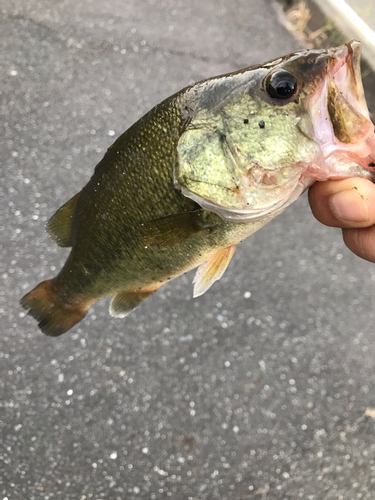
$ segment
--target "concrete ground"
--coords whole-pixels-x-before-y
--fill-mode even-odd
[[[302,47],[280,24],[270,1],[265,0],[89,1],[4,0],[0,18],[2,83],[1,88],[1,230],[1,363],[4,411],[0,500],[115,500],[132,499],[225,500],[373,500],[375,496],[375,266],[354,256],[344,247],[339,230],[322,227],[312,216],[304,196],[281,216],[239,246],[226,275],[201,298],[192,300],[192,272],[172,282],[123,321],[108,317],[108,299],[98,302],[79,326],[58,339],[42,336],[33,320],[20,309],[19,298],[40,280],[54,276],[68,253],[56,246],[43,229],[51,214],[86,183],[111,141],[150,108],[190,82],[257,63]]]
[[[366,58],[368,63],[372,66],[372,70],[375,71],[375,4],[374,0],[304,0],[305,4],[312,5],[318,4],[319,6],[329,19],[328,26],[333,23],[339,31],[345,34],[348,39],[354,38],[361,40],[363,52]],[[290,0],[279,0],[283,2],[290,2]],[[291,0],[296,2],[297,6],[297,0]]]
[[[348,4],[360,17],[362,19],[367,23],[369,27],[373,30],[375,29],[375,5],[373,0],[348,0]]]

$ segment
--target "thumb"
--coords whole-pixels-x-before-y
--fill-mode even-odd
[[[363,228],[372,226],[375,222],[375,186],[371,181],[360,178],[348,178],[346,179],[322,182],[315,183],[309,190],[309,200],[313,214],[322,223],[329,226],[345,228]]]

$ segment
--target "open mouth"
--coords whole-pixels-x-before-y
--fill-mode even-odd
[[[330,75],[336,85],[349,105],[369,121],[370,119],[362,85],[360,61],[361,57],[361,46],[360,42],[353,40],[345,45],[335,49],[334,56],[330,64]]]
[[[313,122],[315,135],[314,139],[320,146],[324,157],[328,158],[333,155],[337,158],[353,161],[357,165],[369,171],[373,170],[372,164],[375,159],[375,141],[374,126],[371,121],[364,94],[361,77],[360,61],[361,53],[361,43],[356,41],[352,41],[332,51],[332,57],[328,64],[327,73],[320,86],[312,97],[309,105],[311,117]]]

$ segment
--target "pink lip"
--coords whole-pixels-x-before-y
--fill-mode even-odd
[[[335,49],[334,50],[332,59],[330,63],[328,72],[333,81],[349,104],[358,112],[363,116],[369,120],[370,117],[365,98],[361,77],[361,69],[360,65],[361,53],[361,43],[354,39],[346,44]]]
[[[365,99],[361,78],[360,62],[361,44],[355,40],[347,44],[332,50],[330,54],[331,58],[328,64],[327,73],[320,86],[306,103],[314,128],[314,134],[313,139],[319,144],[324,158],[331,161],[325,163],[325,171],[321,168],[320,175],[326,178],[337,176],[336,168],[340,164],[340,176],[344,175],[343,162],[350,162],[372,172],[373,168],[368,166],[375,160],[375,141],[374,126],[370,120],[369,113]]]

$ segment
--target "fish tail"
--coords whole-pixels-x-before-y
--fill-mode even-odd
[[[70,304],[63,301],[58,295],[54,289],[53,284],[53,280],[47,280],[42,282],[22,298],[20,302],[23,308],[28,309],[28,313],[38,321],[38,325],[42,332],[49,336],[58,336],[64,333],[85,317],[91,302],[87,303]]]

